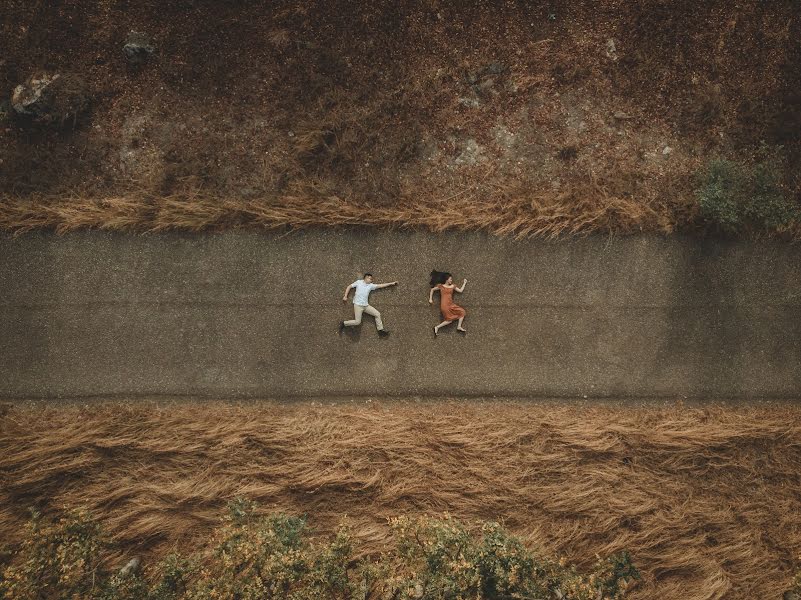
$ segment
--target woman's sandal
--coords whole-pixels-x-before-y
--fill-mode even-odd
[[[438,335],[438,328],[436,327],[433,328],[434,337],[436,338]]]
[[[458,328],[457,326],[457,331],[461,333],[466,334],[467,332],[467,330],[462,328]]]

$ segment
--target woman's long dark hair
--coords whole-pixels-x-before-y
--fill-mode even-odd
[[[440,272],[436,270],[432,270],[430,277],[431,277],[430,284],[432,288],[437,286],[439,284],[444,284],[451,275],[450,273],[446,272]]]

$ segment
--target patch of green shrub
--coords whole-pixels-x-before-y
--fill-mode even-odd
[[[17,560],[0,574],[0,597],[26,599],[51,598],[80,599],[91,596],[96,582],[96,572],[100,563],[100,551],[104,543],[99,525],[83,512],[70,513],[56,522],[43,519],[39,513],[33,512],[27,526],[27,535],[17,555]]]
[[[4,600],[43,600],[52,598],[82,600],[260,600],[267,597],[294,600],[336,599],[341,600],[416,600],[519,599],[530,598],[575,600],[622,599],[628,583],[640,577],[626,552],[599,561],[589,573],[579,573],[575,567],[535,554],[496,523],[487,523],[476,533],[452,518],[399,518],[390,522],[395,546],[375,558],[357,558],[349,531],[342,527],[331,540],[310,540],[305,519],[283,515],[258,516],[255,505],[244,500],[232,503],[222,524],[215,532],[208,550],[189,559],[173,554],[148,570],[113,571],[102,557],[109,548],[96,522],[83,512],[70,513],[57,521],[46,521],[35,514],[29,526],[29,534],[0,575],[0,597]]]
[[[783,598],[786,600],[798,600],[801,596],[801,567],[795,573],[794,577],[791,583],[791,587],[784,593]],[[801,561],[801,554],[798,558],[799,561]]]
[[[781,185],[781,175],[777,160],[774,156],[752,166],[725,159],[716,159],[710,162],[700,177],[700,184],[696,192],[701,214],[708,221],[714,224],[724,231],[732,233],[745,230],[775,230],[801,218],[801,210],[785,195]]]

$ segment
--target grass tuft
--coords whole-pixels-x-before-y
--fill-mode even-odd
[[[152,404],[147,402],[13,407],[0,420],[0,538],[19,542],[32,505],[46,517],[82,505],[96,515],[123,555],[140,554],[146,558],[196,546],[208,538],[225,503],[241,495],[258,502],[264,511],[312,515],[318,535],[333,535],[346,512],[360,553],[385,551],[392,538],[387,519],[397,516],[440,515],[446,511],[461,521],[498,521],[527,544],[568,558],[584,570],[601,557],[628,550],[644,578],[631,597],[677,600],[777,598],[786,589],[801,548],[798,466],[801,462],[801,409],[790,404],[750,406],[666,407],[499,402],[408,403],[398,401],[363,404],[200,403]]]

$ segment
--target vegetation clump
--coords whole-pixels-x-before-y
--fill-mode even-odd
[[[801,209],[787,197],[782,189],[780,171],[776,159],[767,159],[752,166],[726,159],[715,159],[709,163],[701,176],[701,183],[696,193],[701,214],[708,221],[728,233],[763,230],[772,231],[789,225],[801,217]]]
[[[348,529],[342,526],[331,540],[311,539],[305,518],[277,514],[260,515],[255,504],[243,499],[230,503],[228,513],[207,549],[188,558],[173,554],[143,573],[136,569],[111,570],[105,556],[110,547],[97,523],[85,512],[72,512],[53,522],[34,513],[26,538],[0,574],[0,596],[3,600],[66,599],[116,600],[186,600],[286,598],[292,600],[309,600],[321,598],[377,600],[387,598],[403,600],[548,598],[582,600],[623,598],[628,583],[640,577],[626,552],[599,561],[589,573],[581,573],[564,561],[554,561],[531,551],[496,523],[485,523],[477,533],[452,518],[397,518],[391,524],[395,547],[376,557],[359,557]]]

